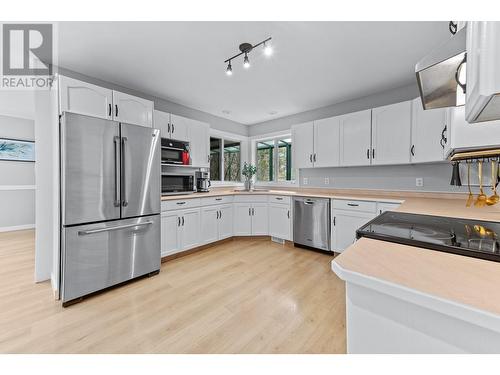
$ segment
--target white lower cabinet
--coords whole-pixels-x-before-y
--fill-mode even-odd
[[[191,209],[167,212],[163,212],[161,215],[161,255],[164,256],[187,250],[201,245],[200,226],[200,211],[199,207],[194,209]]]
[[[286,240],[291,240],[291,213],[290,206],[283,204],[279,204],[269,203],[269,236],[275,237]]]
[[[356,241],[356,230],[377,216],[377,202],[337,200],[332,200],[332,210],[331,214],[332,220],[331,243],[332,251],[340,253]]]
[[[268,207],[267,203],[234,203],[234,235],[237,236],[265,235],[269,235],[268,216]]]
[[[377,205],[377,213],[380,214],[381,214],[387,211],[393,211],[397,209],[400,205],[400,203],[384,202],[378,202]]]
[[[214,206],[203,207],[201,210],[201,226],[200,230],[201,234],[201,243],[206,244],[231,237],[233,234],[233,210],[232,205],[218,205]]]

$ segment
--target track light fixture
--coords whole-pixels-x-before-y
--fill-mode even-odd
[[[243,67],[248,69],[250,66],[250,64],[247,53],[245,53],[245,54],[244,60]]]
[[[224,61],[224,63],[228,63],[227,70],[226,68],[226,73],[228,76],[232,75],[232,68],[231,61],[239,56],[244,55],[243,66],[246,70],[250,67],[250,63],[248,55],[252,50],[259,46],[263,45],[264,49],[264,56],[271,56],[273,51],[272,46],[268,43],[272,38],[270,37],[254,45],[247,43],[243,43],[239,45],[240,53],[233,56]]]

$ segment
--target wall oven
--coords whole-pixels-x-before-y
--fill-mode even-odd
[[[196,192],[195,176],[194,172],[188,172],[184,173],[162,173],[161,177],[161,181],[162,195],[171,195],[188,194]]]
[[[189,150],[189,143],[170,139],[166,138],[161,138],[161,163],[164,164],[179,165],[186,164],[185,160],[187,151]]]

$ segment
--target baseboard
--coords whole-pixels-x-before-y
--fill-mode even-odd
[[[35,228],[35,224],[28,224],[24,225],[12,226],[4,227],[0,227],[0,232],[17,231],[22,230],[33,229]]]
[[[189,255],[193,253],[207,249],[230,241],[237,240],[250,240],[254,241],[256,240],[267,241],[271,241],[271,236],[265,235],[260,236],[235,236],[225,239],[207,244],[194,248],[181,252],[170,255],[165,256],[161,258],[161,263],[163,263],[175,259]],[[286,240],[283,246],[289,246],[294,247],[293,242]]]
[[[177,253],[165,256],[161,258],[161,263],[162,263],[175,259],[189,255],[193,253],[207,249],[233,240],[235,238],[233,237],[229,237],[229,238],[221,240],[200,246],[184,251]]]

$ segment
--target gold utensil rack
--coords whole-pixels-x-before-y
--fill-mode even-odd
[[[470,160],[488,159],[499,158],[500,156],[500,149],[491,149],[489,150],[474,151],[466,152],[460,152],[453,155],[450,159],[450,161],[458,161],[467,160],[472,161]]]

